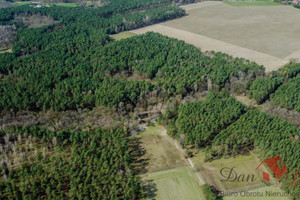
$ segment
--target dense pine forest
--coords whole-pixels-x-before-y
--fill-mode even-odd
[[[148,111],[149,106],[160,105],[164,108],[158,122],[167,126],[169,135],[177,139],[183,147],[205,148],[207,162],[225,156],[233,156],[246,153],[254,149],[258,150],[263,158],[279,155],[292,171],[299,170],[300,147],[299,142],[300,131],[297,127],[282,119],[268,115],[251,107],[247,107],[235,99],[234,95],[247,95],[260,105],[269,100],[273,105],[300,112],[300,64],[292,63],[272,73],[265,73],[264,67],[248,60],[237,58],[218,52],[202,52],[195,47],[184,42],[152,32],[118,41],[112,39],[109,35],[118,33],[185,16],[185,11],[176,5],[193,2],[193,0],[176,1],[164,0],[117,0],[105,2],[102,7],[62,7],[56,6],[37,8],[26,6],[18,6],[0,9],[0,25],[13,26],[17,29],[12,45],[12,52],[0,53],[0,113],[8,113],[12,115],[23,111],[36,113],[87,110],[102,106],[117,113],[125,113],[135,120],[130,114],[135,111]],[[54,131],[49,126],[17,127],[0,132],[0,199],[141,199],[140,181],[132,165],[133,160],[128,142],[130,128],[123,120],[121,128],[113,130],[101,128],[85,131],[81,129]],[[56,23],[36,28],[29,28],[23,22],[15,19],[19,16],[47,16]],[[300,196],[299,186],[283,186],[295,198]],[[204,189],[208,198],[216,199],[210,186],[204,185]],[[204,95],[205,99],[198,99],[199,95]]]
[[[298,76],[289,80],[289,81],[278,88],[275,93],[271,95],[271,101],[272,103],[281,107],[282,107],[300,112],[300,92],[299,94],[300,88],[300,75],[298,75]]]
[[[124,131],[120,130],[112,131],[100,129],[89,132],[71,132],[65,131],[57,132],[53,132],[35,127],[25,127],[8,132],[1,132],[1,166],[0,170],[3,177],[0,181],[0,195],[1,199],[45,199],[78,199],[136,199],[140,192],[139,181],[132,170],[130,153],[128,147],[126,136]]]
[[[291,110],[300,111],[300,107],[299,80],[300,76],[298,75],[300,71],[300,64],[296,63],[290,63],[276,71],[274,71],[268,76],[261,79],[258,79],[248,84],[250,85],[248,93],[248,96],[256,100],[258,104],[264,103],[266,100],[270,99],[271,103],[277,106]]]
[[[216,94],[218,93],[210,93],[204,102],[200,103],[188,103],[180,105],[177,112],[167,111],[163,118],[171,121],[168,124],[168,134],[176,137],[182,139],[181,144],[192,144],[198,147],[204,147],[211,143],[214,138],[222,128],[231,123],[235,120],[241,115],[246,112],[247,108],[228,94],[224,93]]]

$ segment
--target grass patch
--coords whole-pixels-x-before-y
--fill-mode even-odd
[[[28,5],[32,3],[29,1],[25,1],[27,2],[15,2],[13,3],[19,6]]]
[[[232,6],[272,6],[281,5],[280,3],[274,2],[270,0],[263,0],[261,1],[222,1],[225,3]]]
[[[78,5],[74,3],[53,3],[55,4],[51,4],[53,5],[67,7],[77,7]]]
[[[116,40],[119,40],[128,38],[136,35],[137,34],[128,31],[124,31],[126,32],[122,32],[117,34],[110,35],[110,37]]]
[[[143,132],[139,134],[132,137],[131,139],[132,143],[132,147],[135,153],[134,156],[136,161],[135,166],[140,173],[153,172],[168,169],[179,167],[187,165],[184,159],[184,155],[175,147],[174,142],[166,133],[166,129],[158,125],[149,127]]]
[[[198,184],[189,167],[181,167],[176,169],[166,170],[162,171],[153,173],[149,173],[143,176],[142,179],[144,183],[142,188],[146,189],[144,195],[145,199],[168,200],[180,200],[184,199],[193,200],[201,200],[205,199],[200,187]]]

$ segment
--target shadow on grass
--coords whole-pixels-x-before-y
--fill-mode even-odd
[[[157,193],[158,190],[156,185],[153,180],[148,180],[142,185],[143,197],[145,199],[149,199],[153,200],[156,199]]]
[[[145,148],[141,145],[142,143],[140,138],[131,138],[129,141],[129,146],[131,150],[131,154],[132,156],[134,169],[137,174],[143,174],[147,172],[146,167],[148,165],[149,161],[149,159],[147,159],[141,158],[145,155],[146,151]]]

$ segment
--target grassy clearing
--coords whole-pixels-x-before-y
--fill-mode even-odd
[[[136,35],[137,34],[127,31],[119,33],[118,34],[110,35],[110,37],[116,40],[119,40],[128,38]]]
[[[143,176],[142,179],[144,183],[143,187],[146,188],[145,193],[145,199],[168,200],[181,200],[185,199],[192,200],[201,200],[205,199],[203,194],[194,176],[189,167],[182,167],[153,173],[149,173]]]
[[[135,163],[137,170],[143,173],[147,172],[151,172],[174,168],[183,166],[187,165],[184,159],[184,155],[175,147],[173,142],[171,138],[166,135],[166,131],[163,127],[159,126],[150,126],[143,132],[139,134],[132,137],[132,142],[133,146],[132,146],[135,152],[134,156],[137,162]]]
[[[239,199],[248,200],[261,200],[270,199],[283,200],[287,200],[291,199],[287,196],[271,196],[268,194],[279,194],[284,195],[283,191],[276,187],[272,186],[268,186],[253,190],[252,190],[245,192],[237,193],[239,194],[235,197],[236,196],[225,196],[224,195],[223,200],[241,200]],[[254,198],[254,194],[258,194],[261,196],[255,196]]]
[[[13,3],[19,6],[28,5],[32,3],[29,1],[25,1],[27,2],[15,2]]]
[[[232,6],[271,6],[282,5],[276,2],[274,2],[270,0],[262,0],[260,1],[222,1],[225,3]]]
[[[51,4],[53,5],[67,7],[77,7],[78,5],[74,3],[53,3],[55,4]]]

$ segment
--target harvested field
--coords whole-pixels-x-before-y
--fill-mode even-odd
[[[275,2],[271,0],[253,0],[255,1],[251,0],[251,1],[246,0],[238,1],[234,1],[228,0],[230,1],[224,0],[223,2],[229,5],[234,6],[273,6],[282,5],[279,3]]]
[[[300,12],[295,8],[288,6],[256,6],[234,7],[221,2],[203,2],[184,6],[182,7],[186,10],[188,15],[182,18],[173,20],[163,23],[150,26],[132,31],[134,33],[141,34],[150,31],[156,32],[185,41],[194,45],[204,51],[220,51],[231,55],[235,57],[242,57],[256,62],[265,66],[267,71],[275,70],[291,60],[300,60],[300,41],[297,34],[300,32]]]

